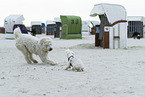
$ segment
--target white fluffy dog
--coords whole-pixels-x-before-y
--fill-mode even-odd
[[[84,71],[84,69],[83,64],[81,60],[75,57],[74,56],[74,52],[68,49],[69,50],[66,50],[68,61],[68,67],[67,65],[66,70],[69,70],[67,69],[72,67],[72,71],[73,69],[75,72],[75,70],[80,72],[83,71]]]
[[[22,34],[20,29],[19,27],[14,30],[14,31],[16,43],[16,47],[22,52],[25,57],[25,59],[29,65],[30,64],[33,62],[34,63],[38,63],[37,60],[35,60],[32,56],[32,54],[35,54],[39,56],[42,62],[48,64],[52,65],[56,65],[56,63],[48,59],[47,56],[49,51],[52,51],[53,48],[52,47],[51,38],[48,37],[42,38],[39,39],[33,36],[26,34]]]

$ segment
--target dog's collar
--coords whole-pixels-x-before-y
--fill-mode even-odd
[[[70,56],[68,59],[70,66],[74,67],[73,66],[71,62],[74,57],[75,56]]]
[[[74,56],[70,56],[68,59],[68,61],[73,58],[74,58]]]

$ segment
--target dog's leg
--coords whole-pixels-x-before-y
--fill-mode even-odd
[[[68,68],[67,66],[65,70],[68,70],[69,66]]]
[[[81,71],[83,72],[84,70],[82,67]]]
[[[58,64],[48,59],[47,58],[47,53],[43,53],[43,55],[39,55],[40,58],[43,63],[52,65],[56,65]]]
[[[77,69],[74,67],[71,69],[74,71]]]
[[[69,62],[68,65],[65,70],[68,70],[68,68],[72,68],[71,67]]]
[[[79,72],[83,71],[82,70],[81,67],[78,67],[77,70]]]
[[[51,60],[47,60],[46,63],[52,65],[57,65],[57,63],[55,63],[55,62]]]
[[[29,51],[30,58],[32,62],[33,60],[33,63],[38,63],[38,61],[33,58],[31,53]]]
[[[17,45],[16,43],[16,47],[22,52],[24,56],[26,61],[27,61],[28,64],[31,64],[31,61],[29,57],[30,57],[29,53],[27,49],[24,45]]]
[[[29,65],[30,63],[31,65],[31,61],[29,57],[26,53],[22,52],[24,54],[25,58],[25,59]]]
[[[67,69],[72,67],[68,66],[67,66],[65,70],[69,70]]]

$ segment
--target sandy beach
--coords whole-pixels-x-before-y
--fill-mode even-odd
[[[39,58],[39,57],[34,55],[34,58],[40,62],[36,64],[27,64],[22,54],[15,46],[15,40],[11,40],[5,39],[4,34],[0,34],[0,97],[145,97],[145,38],[139,40],[135,39],[127,39],[127,43],[128,47],[127,49],[105,49],[98,47],[94,46],[95,39],[94,35],[83,34],[83,39],[67,40],[55,38],[52,36],[48,36],[52,38],[54,50],[49,53],[48,57],[56,62],[58,62],[58,66],[52,66],[43,64]],[[84,64],[84,72],[76,72],[69,70],[64,70],[67,65],[67,59],[65,51],[68,48],[76,53],[74,55],[81,59]],[[37,35],[38,38],[45,36],[46,35]]]

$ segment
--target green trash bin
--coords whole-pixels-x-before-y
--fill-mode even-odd
[[[60,34],[61,37],[59,38],[64,39],[82,39],[82,31],[81,33],[82,25],[82,21],[80,17],[78,16],[68,16],[62,15],[60,16],[62,25],[61,36]]]

